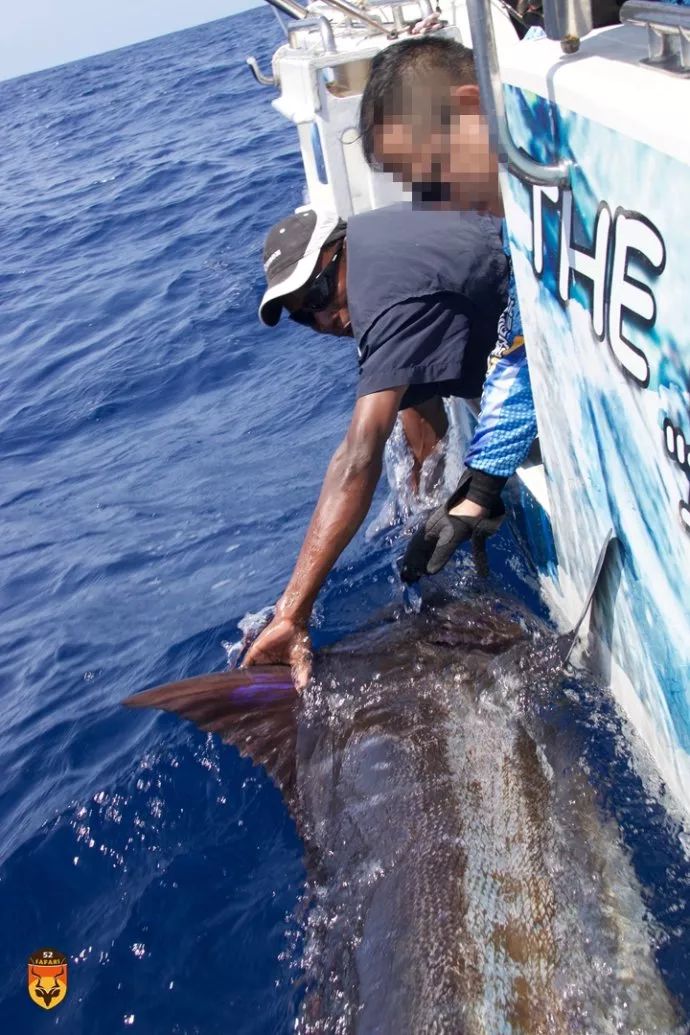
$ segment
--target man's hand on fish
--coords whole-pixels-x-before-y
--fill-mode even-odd
[[[280,616],[277,609],[276,616],[262,632],[249,649],[241,667],[254,665],[283,664],[290,666],[296,689],[303,690],[311,678],[313,662],[312,645],[306,625]]]

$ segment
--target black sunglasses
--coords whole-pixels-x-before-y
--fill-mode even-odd
[[[344,245],[343,241],[324,269],[320,271],[310,284],[299,310],[289,314],[291,319],[303,325],[313,326],[314,322],[313,314],[322,311],[328,307],[335,293],[337,285],[337,272]]]

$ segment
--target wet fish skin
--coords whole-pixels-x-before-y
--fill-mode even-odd
[[[539,673],[541,695],[558,691],[557,664],[535,656],[530,663],[525,625],[487,604],[454,602],[378,624],[320,653],[312,685],[299,697],[281,668],[224,673],[144,692],[125,703],[174,711],[215,732],[263,765],[281,788],[308,850],[310,907],[304,933],[303,970],[306,990],[296,1030],[304,1035],[439,1033],[547,1035],[618,1032],[644,1018],[648,1035],[681,1030],[641,931],[633,952],[614,931],[618,891],[613,886],[591,887],[600,838],[613,839],[609,872],[626,869],[622,851],[600,820],[593,795],[580,772],[565,766],[556,779],[552,742],[523,685],[531,666]],[[640,960],[634,982],[617,962],[632,955]],[[605,967],[588,941],[591,935],[606,947]],[[634,983],[644,976],[645,1002],[636,999]],[[591,843],[588,853],[571,847],[585,835]],[[580,872],[566,873],[571,857],[584,865]],[[558,813],[569,802],[568,822],[564,827]],[[635,894],[631,877],[625,893]]]

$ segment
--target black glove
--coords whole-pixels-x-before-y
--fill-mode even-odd
[[[441,570],[461,543],[471,540],[476,564],[481,574],[485,576],[488,572],[484,548],[486,539],[497,531],[505,517],[505,510],[499,494],[507,480],[466,469],[454,494],[443,504],[429,515],[410,541],[401,567],[401,578],[406,582],[415,582],[423,575],[433,575]],[[450,515],[448,511],[465,498],[471,499],[489,509],[490,515],[484,518],[460,517]]]

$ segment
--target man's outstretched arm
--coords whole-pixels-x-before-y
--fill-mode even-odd
[[[277,604],[274,618],[248,651],[244,664],[286,663],[292,666],[296,685],[301,688],[307,683],[311,670],[311,654],[307,626],[316,597],[336,561],[361,525],[368,512],[381,471],[385,444],[392,430],[405,388],[401,387],[366,395],[357,400],[347,434],[330,461],[319,498],[289,583]]]

